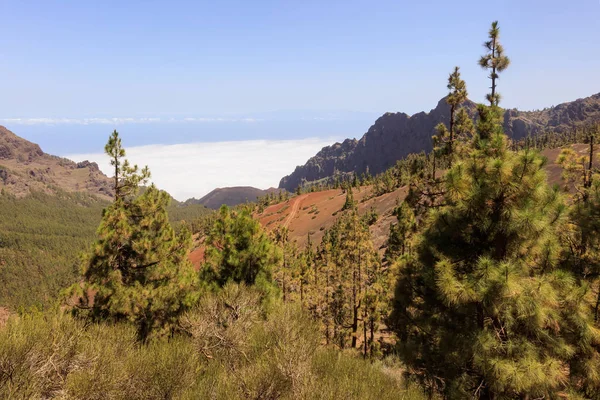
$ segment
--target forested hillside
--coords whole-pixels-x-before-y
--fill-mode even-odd
[[[47,307],[56,300],[61,289],[73,283],[78,276],[80,264],[80,255],[91,244],[103,211],[109,202],[84,193],[69,193],[58,190],[54,193],[33,192],[21,198],[7,193],[0,194],[0,208],[3,214],[0,223],[0,307],[7,307],[15,312],[21,307]],[[178,226],[184,221],[191,222],[211,212],[199,204],[184,206],[173,202],[169,207],[169,218]]]
[[[78,271],[78,256],[91,242],[101,217],[102,209],[109,203],[86,194],[59,192],[52,194],[33,192],[22,198],[6,193],[0,195],[0,207],[2,214],[0,222],[0,305],[14,310],[24,307],[48,305],[58,297],[59,291],[74,280]]]

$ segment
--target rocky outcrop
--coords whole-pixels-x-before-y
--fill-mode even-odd
[[[33,191],[42,191],[48,193],[52,193],[59,189],[66,191],[83,191],[109,200],[112,196],[112,181],[102,173],[95,162],[84,161],[79,163],[63,158],[44,153],[39,146],[16,135],[0,125],[0,188],[17,196],[23,196]]]
[[[428,113],[422,112],[410,116],[404,113],[387,113],[378,118],[360,140],[346,139],[344,142],[325,147],[304,165],[296,167],[293,173],[281,179],[279,187],[291,191],[301,184],[333,177],[338,173],[362,173],[368,171],[373,174],[381,173],[411,153],[428,152],[432,149],[431,137],[434,133],[435,126],[440,122],[449,124],[449,107],[444,98],[440,100],[435,108]],[[600,121],[600,93],[592,96],[539,111],[522,112],[514,109],[504,111],[504,128],[506,133],[516,140],[545,131],[560,133],[572,129],[575,124]],[[464,104],[471,114],[475,116],[475,103],[468,101]]]
[[[360,140],[347,139],[342,143],[338,143],[324,148],[303,166],[298,166],[292,174],[283,178],[278,186],[291,191],[304,182],[310,182],[334,176],[338,172],[352,172],[360,174],[368,171],[373,174],[383,172],[397,161],[411,153],[417,153],[423,151],[430,151],[432,147],[431,138],[435,127],[439,122],[448,123],[450,109],[444,98],[439,101],[436,107],[428,113],[422,112],[410,116],[405,113],[386,113],[376,120]],[[465,105],[472,113],[476,105],[468,100]]]
[[[25,140],[19,137],[4,127],[0,126],[0,160],[4,160],[17,158],[22,162],[29,162],[44,155],[44,153],[38,145]]]
[[[600,93],[588,97],[565,103],[560,104],[556,106],[537,111],[519,111],[515,109],[506,110],[504,116],[504,128],[508,135],[517,140],[532,135],[543,132],[553,132],[559,134],[572,130],[574,126],[600,121]]]

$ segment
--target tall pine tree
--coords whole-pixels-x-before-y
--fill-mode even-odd
[[[510,60],[504,53],[504,49],[499,39],[500,31],[498,21],[493,21],[489,33],[488,40],[484,42],[484,46],[488,52],[479,59],[479,64],[482,68],[490,70],[489,78],[491,79],[491,92],[487,96],[487,100],[489,101],[491,106],[497,106],[500,101],[500,96],[496,90],[499,73],[504,71],[510,65]]]
[[[281,254],[270,238],[257,221],[253,219],[248,210],[233,211],[224,205],[218,210],[218,215],[206,239],[205,262],[200,272],[202,280],[210,285],[224,286],[228,281],[250,285],[257,285],[268,292],[272,287],[272,275],[274,266],[280,261]]]
[[[560,262],[563,249],[558,239],[566,224],[567,208],[559,192],[546,184],[545,161],[536,151],[526,150],[517,153],[510,150],[510,142],[501,129],[501,111],[497,106],[498,94],[494,91],[488,98],[495,99],[490,107],[480,105],[477,132],[464,154],[445,175],[443,198],[438,207],[430,210],[413,252],[402,259],[390,323],[399,335],[399,351],[411,372],[433,391],[441,391],[447,398],[557,398],[576,393],[588,393],[597,385],[599,363],[595,348],[600,342],[600,332],[594,325],[586,298],[588,292]],[[501,54],[495,41],[491,45],[496,55]],[[493,23],[493,38],[497,38],[497,23]]]
[[[447,87],[449,91],[446,100],[450,107],[450,115],[448,129],[444,123],[437,124],[436,128],[437,134],[433,138],[435,149],[439,156],[448,156],[450,165],[451,165],[453,156],[454,144],[456,137],[456,125],[457,115],[461,106],[467,99],[468,94],[465,81],[461,77],[458,65],[448,77],[448,83]]]
[[[114,130],[105,149],[115,170],[114,186],[115,201],[104,210],[102,220],[97,232],[98,238],[84,259],[83,268],[83,283],[75,285],[70,292],[79,294],[79,303],[75,309],[95,320],[128,320],[136,325],[139,340],[144,342],[153,334],[168,334],[175,326],[179,315],[195,302],[196,296],[196,274],[187,257],[191,244],[191,233],[185,228],[177,235],[168,222],[167,208],[171,197],[151,184],[141,196],[137,197],[138,185],[151,177],[147,168],[140,170],[123,159],[126,155],[118,133]]]

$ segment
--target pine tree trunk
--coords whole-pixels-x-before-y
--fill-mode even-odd
[[[286,268],[286,256],[285,252],[286,252],[285,244],[284,243],[283,254],[283,258],[282,281],[283,301],[285,303],[287,299],[286,296],[286,273],[287,275]]]
[[[357,342],[357,337],[358,321],[359,307],[360,306],[356,305],[353,308],[353,312],[352,333],[352,337],[351,346],[352,348],[356,348]]]
[[[373,353],[374,335],[375,326],[375,322],[372,317],[370,320],[370,353],[371,357],[373,357]]]
[[[363,310],[363,342],[364,340],[363,347],[364,351],[363,358],[366,359],[367,355],[368,346],[367,337],[367,323],[366,316],[367,318],[366,311],[366,306]]]
[[[591,187],[592,179],[592,175],[594,148],[594,134],[590,132],[590,140],[589,155],[588,174],[588,178],[586,182],[586,188],[587,188]]]
[[[326,323],[325,326],[326,330],[325,332],[326,340],[326,344],[330,344],[330,328],[329,324],[330,320],[330,315],[331,310],[330,305],[330,295],[329,291],[330,283],[330,278],[329,263],[327,262],[325,270],[326,274],[325,281],[326,285],[325,292],[325,297],[323,307],[329,311],[325,311],[330,314],[325,318]],[[318,291],[318,286],[316,286],[316,287]],[[317,276],[317,274],[314,275]]]
[[[600,299],[600,283],[598,289],[597,300],[595,305],[594,314],[594,321],[597,322],[599,321],[599,317]]]
[[[455,110],[456,105],[455,107],[454,103],[451,107],[450,113],[449,130],[449,139],[448,146],[449,152],[448,150],[449,158],[449,164],[451,167],[452,163],[453,143],[454,141],[454,128]]]
[[[483,330],[484,328],[484,314],[483,307],[481,303],[477,303],[476,310],[477,308],[477,324],[480,330]]]
[[[283,300],[284,304],[287,300],[286,293],[286,282],[285,269],[283,272],[282,284]]]
[[[494,106],[495,101],[496,77],[496,68],[495,65],[492,69],[492,79],[491,96],[490,103],[491,101],[491,106]],[[496,39],[494,36],[493,40],[492,49],[492,62],[494,62],[496,50]]]

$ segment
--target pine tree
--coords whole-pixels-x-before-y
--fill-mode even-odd
[[[417,214],[425,214],[429,208],[438,206],[440,197],[443,193],[442,183],[436,171],[439,163],[443,168],[451,166],[455,158],[464,156],[463,151],[463,146],[472,136],[474,132],[473,122],[465,108],[460,106],[467,100],[468,94],[466,84],[460,75],[459,67],[455,67],[454,71],[449,75],[447,87],[449,91],[446,100],[450,106],[449,128],[443,123],[439,123],[435,128],[436,134],[432,136],[433,151],[427,156],[425,164],[431,163],[431,173],[428,179],[424,179],[422,171],[418,174],[414,172],[410,174],[409,182],[411,189],[409,201],[414,207]],[[421,171],[425,170],[426,166],[421,166]]]
[[[296,296],[300,296],[301,305],[303,298],[303,288],[302,276],[304,271],[303,266],[303,261],[299,255],[295,243],[289,240],[289,231],[287,227],[281,227],[274,231],[274,237],[275,243],[279,246],[281,257],[278,264],[276,264],[274,271],[274,277],[282,293],[284,302],[296,300]]]
[[[220,209],[217,217],[206,239],[205,262],[200,272],[201,277],[204,282],[222,287],[229,281],[251,285],[255,285],[267,291],[271,289],[273,268],[279,262],[281,255],[277,248],[257,221],[253,219],[247,210],[233,211],[224,205]]]
[[[348,185],[346,188],[346,197],[345,202],[342,208],[342,211],[348,210],[352,209],[356,207],[356,203],[353,196],[352,186]]]
[[[325,231],[321,242],[317,248],[315,259],[315,270],[314,279],[312,285],[312,298],[313,306],[311,308],[312,315],[317,319],[322,321],[326,344],[330,344],[335,336],[332,330],[334,326],[334,317],[335,313],[332,306],[333,302],[334,272],[334,262],[337,239],[336,230],[336,224],[333,227]]]
[[[570,228],[564,232],[564,239],[570,244],[569,248],[568,257],[566,261],[571,267],[576,276],[588,282],[596,287],[597,293],[594,308],[594,319],[598,322],[600,315],[600,174],[594,163],[595,150],[594,149],[596,136],[600,133],[600,125],[596,125],[586,129],[589,150],[587,156],[580,156],[571,146],[562,150],[557,161],[563,168],[563,178],[565,182],[565,189],[573,191],[573,204],[571,208],[571,221]]]
[[[468,94],[465,81],[461,79],[458,65],[449,76],[447,86],[449,93],[446,100],[450,107],[449,127],[447,128],[442,122],[436,126],[436,130],[437,134],[433,137],[434,147],[434,151],[440,156],[448,156],[450,165],[452,164],[454,142],[456,138],[456,118],[460,107],[467,99]]]
[[[340,348],[346,347],[348,338],[350,336],[350,347],[357,348],[359,336],[363,336],[363,346],[365,356],[368,351],[370,342],[367,333],[372,329],[374,333],[381,314],[382,297],[384,293],[380,278],[381,272],[378,256],[373,247],[368,226],[364,222],[354,207],[341,216],[333,227],[326,232],[321,247],[320,256],[326,265],[322,269],[325,274],[327,310],[325,314],[329,316],[334,333],[330,333],[326,322],[326,338],[331,337]],[[358,329],[362,326],[362,335]]]
[[[589,304],[589,286],[582,285],[561,262],[563,250],[559,237],[567,222],[567,207],[560,193],[546,184],[545,161],[535,150],[510,151],[511,143],[501,130],[501,111],[497,105],[499,97],[495,91],[496,71],[505,69],[509,62],[494,62],[492,92],[488,97],[492,106],[479,105],[477,131],[462,157],[445,174],[443,198],[438,207],[431,209],[416,240],[415,251],[401,258],[393,312],[388,322],[398,333],[400,354],[411,371],[433,391],[439,390],[448,398],[556,398],[579,394],[597,394],[600,364],[597,348],[600,343],[600,330],[594,326]],[[497,22],[490,33],[493,58],[504,55],[497,41]]]
[[[137,197],[138,185],[151,177],[147,168],[140,170],[123,159],[126,155],[117,132],[113,131],[105,150],[115,168],[115,201],[104,210],[102,220],[97,232],[98,238],[84,259],[83,268],[83,284],[72,287],[70,292],[79,294],[79,302],[76,312],[85,314],[93,320],[128,320],[136,325],[139,341],[144,342],[153,334],[167,334],[174,328],[180,314],[193,304],[196,298],[196,274],[187,257],[191,244],[191,233],[185,228],[177,236],[169,223],[167,213],[170,196],[153,185],[147,188],[141,196]]]
[[[312,282],[314,282],[315,287],[318,287],[318,274],[316,261],[316,257],[310,232],[307,235],[307,243],[302,255],[300,277],[300,301],[303,306],[310,303],[307,292]]]
[[[489,78],[492,80],[491,93],[487,95],[487,100],[489,101],[491,106],[498,106],[500,100],[500,96],[496,90],[496,81],[499,77],[499,73],[504,71],[509,66],[510,62],[509,58],[504,55],[504,49],[499,40],[500,30],[499,31],[498,21],[494,21],[489,31],[489,40],[484,43],[484,47],[488,50],[488,53],[482,56],[479,61],[480,66],[485,69],[489,69],[490,73]]]
[[[478,131],[468,157],[456,163],[446,175],[445,205],[431,212],[417,246],[416,254],[405,258],[396,291],[395,308],[392,320],[401,340],[401,353],[410,368],[427,371],[421,377],[431,385],[441,389],[451,398],[477,397],[484,398],[525,396],[548,397],[568,388],[570,376],[564,366],[572,360],[573,350],[587,343],[600,343],[600,333],[591,324],[591,319],[582,296],[585,292],[568,272],[559,268],[560,243],[558,233],[564,226],[566,207],[559,194],[546,185],[543,159],[533,151],[514,153],[508,149],[509,142],[499,129],[499,116],[492,111],[481,113]],[[587,352],[586,365],[597,366],[597,358],[592,350]]]
[[[356,188],[360,188],[360,184],[357,173],[355,173],[353,174],[352,183],[352,187]]]
[[[416,229],[416,219],[413,210],[407,202],[402,202],[394,211],[394,215],[397,219],[397,224],[391,224],[384,260],[390,262],[407,253],[409,246],[409,242]]]
[[[113,186],[115,197],[115,201],[121,200],[127,197],[136,195],[140,184],[145,184],[151,176],[147,166],[140,170],[137,165],[131,165],[127,159],[124,159],[126,155],[125,150],[122,146],[122,142],[117,131],[114,130],[105,146],[105,152],[110,158],[110,163],[114,168],[114,182]]]

